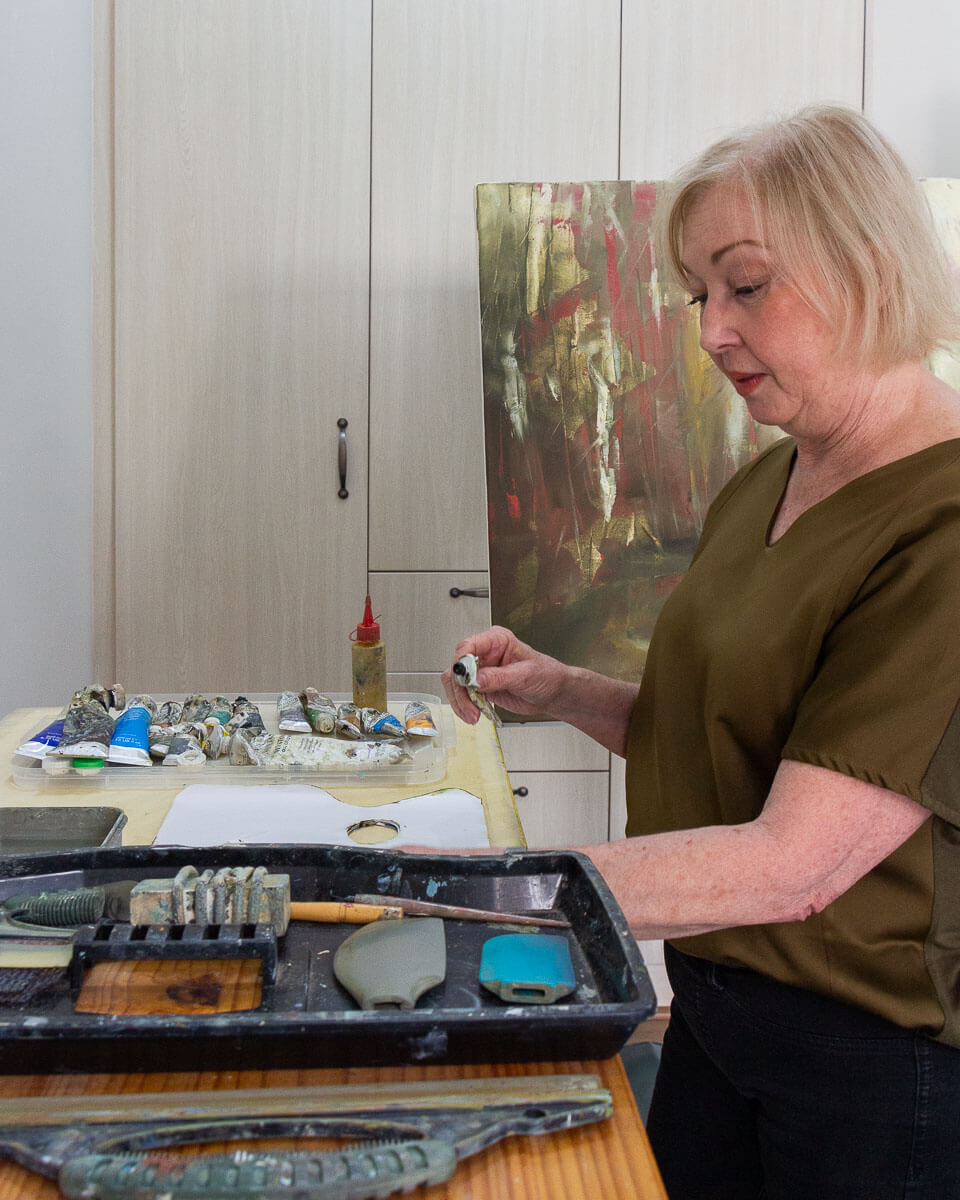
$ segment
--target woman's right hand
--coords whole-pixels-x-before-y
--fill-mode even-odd
[[[464,639],[455,648],[455,661],[465,654],[474,654],[478,661],[477,687],[489,701],[511,712],[523,715],[551,714],[571,669],[554,658],[539,652],[522,642],[509,629],[494,626],[484,632]],[[481,714],[470,699],[466,688],[456,681],[451,666],[442,673],[442,682],[448,699],[455,713],[468,724],[475,724]]]

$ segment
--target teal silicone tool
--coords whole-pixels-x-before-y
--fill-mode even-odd
[[[447,1181],[457,1165],[456,1146],[439,1138],[414,1141],[368,1142],[321,1154],[245,1150],[184,1160],[158,1154],[134,1156],[106,1155],[79,1156],[66,1164],[59,1174],[59,1185],[64,1196],[78,1200],[142,1200],[146,1197],[168,1200],[363,1200]]]
[[[493,937],[485,943],[482,951],[479,978],[481,984],[504,1000],[513,1003],[551,1003],[575,990],[576,981],[567,939],[556,935],[536,934],[509,934]]]

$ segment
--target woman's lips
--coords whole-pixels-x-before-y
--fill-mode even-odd
[[[755,373],[751,374],[734,374],[728,375],[738,393],[742,396],[748,396],[758,387],[765,377],[764,373]]]

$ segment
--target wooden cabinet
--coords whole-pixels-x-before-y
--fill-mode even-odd
[[[500,730],[501,747],[528,846],[534,848],[573,846],[606,841],[609,836],[609,752],[578,731],[557,722],[506,724]]]
[[[98,664],[103,677],[162,691],[241,688],[252,691],[308,684],[341,691],[349,685],[349,621],[360,616],[366,583],[369,167],[370,7],[350,0],[262,2],[258,0],[116,0],[98,23],[98,174],[112,182],[98,192],[99,300],[111,308],[112,394],[99,396],[100,435],[112,444],[112,480],[97,480],[110,493],[111,539],[101,528],[97,569],[100,614],[114,608],[114,661]],[[340,418],[347,419],[348,498],[339,497]]]
[[[370,570],[486,570],[487,559],[478,281],[474,195],[476,183],[503,179],[608,178],[617,175],[619,0],[375,0],[373,28],[371,283]]]

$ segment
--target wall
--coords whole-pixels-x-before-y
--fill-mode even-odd
[[[90,289],[91,29],[93,0],[1,0],[0,11],[0,325],[0,411],[4,415],[0,459],[0,562],[0,621],[6,633],[0,658],[0,714],[23,703],[56,703],[91,671],[91,310]],[[917,174],[960,176],[960,140],[956,118],[960,108],[960,74],[956,70],[956,47],[960,42],[960,9],[954,0],[917,0],[906,10],[898,0],[867,0],[865,110],[899,145]],[[689,87],[702,92],[705,80],[692,78]]]
[[[0,663],[0,714],[20,704],[53,704],[88,677],[91,667],[92,422],[91,393],[91,3],[74,0],[4,0],[0,5],[0,411],[3,417],[0,457],[0,619],[4,633]]]
[[[864,111],[896,144],[917,176],[960,178],[960,71],[957,64],[960,45],[960,7],[955,0],[918,0],[905,7],[901,0],[866,0],[866,21]]]

